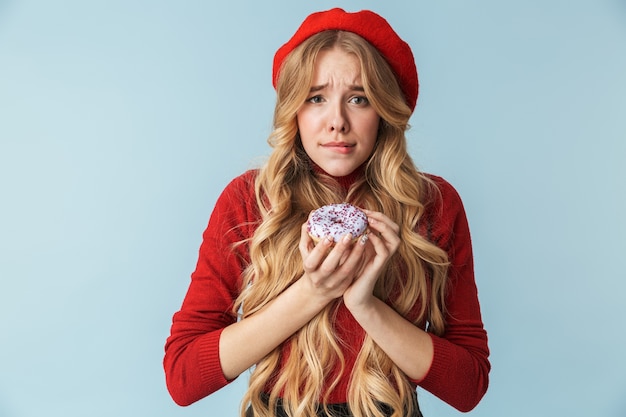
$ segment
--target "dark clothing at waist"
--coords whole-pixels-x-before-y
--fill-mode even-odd
[[[328,408],[331,413],[332,417],[352,417],[353,415],[350,411],[349,407],[347,403],[342,403],[338,404],[329,404]],[[416,393],[413,393],[414,412],[410,415],[405,414],[404,417],[423,417],[418,405]],[[278,398],[274,416],[277,417],[288,417],[288,416],[282,405],[282,401]],[[390,417],[394,410],[386,404],[381,404],[378,406],[385,416]],[[323,407],[319,406],[317,413],[317,417],[329,417],[329,415],[325,412]],[[246,412],[246,417],[254,417],[254,415],[251,408],[249,407]],[[262,399],[267,405],[269,399],[267,395],[262,395]]]

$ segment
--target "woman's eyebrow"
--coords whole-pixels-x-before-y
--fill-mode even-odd
[[[322,84],[324,85],[311,86],[310,91],[311,92],[315,92],[323,90],[329,85],[327,84]],[[364,92],[364,87],[360,85],[353,85],[349,86],[349,91],[355,91]]]
[[[326,88],[328,84],[324,84],[324,85],[311,86],[310,91],[311,92],[315,92],[320,91]]]

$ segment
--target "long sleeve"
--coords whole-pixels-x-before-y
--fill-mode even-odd
[[[254,171],[249,172],[233,180],[223,191],[216,203],[203,237],[196,268],[191,277],[191,282],[180,310],[174,314],[170,334],[165,345],[165,354],[163,362],[168,390],[174,401],[180,405],[188,405],[216,391],[229,383],[225,378],[220,365],[219,352],[219,339],[223,329],[236,321],[236,316],[231,313],[234,300],[239,292],[241,274],[247,262],[247,244],[232,247],[251,236],[258,220],[253,188]]]
[[[450,261],[449,280],[446,296],[446,331],[441,337],[431,335],[434,346],[434,359],[428,374],[423,380],[418,382],[420,386],[459,410],[466,412],[474,408],[485,394],[488,388],[490,367],[487,334],[483,325],[475,280],[471,240],[467,218],[459,195],[451,185],[439,177],[432,177],[441,192],[441,205],[432,211],[430,221],[432,240],[448,252]]]

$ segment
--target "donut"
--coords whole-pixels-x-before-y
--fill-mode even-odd
[[[345,235],[350,234],[355,240],[365,233],[368,226],[367,216],[364,212],[355,206],[348,203],[337,203],[323,206],[315,210],[309,217],[307,224],[307,231],[309,235],[316,243],[327,236],[331,237],[336,244]]]

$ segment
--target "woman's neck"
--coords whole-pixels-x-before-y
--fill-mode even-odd
[[[355,182],[359,179],[363,177],[365,169],[365,163],[355,169],[354,171],[347,175],[343,176],[333,176],[324,171],[324,170],[312,161],[311,160],[311,165],[313,172],[317,175],[324,175],[329,177],[336,181],[342,188],[346,193]]]

